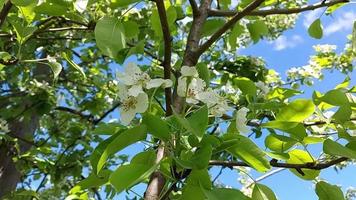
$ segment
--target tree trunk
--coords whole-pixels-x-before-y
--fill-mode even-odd
[[[0,146],[0,199],[6,194],[12,191],[16,188],[17,183],[19,183],[22,175],[18,169],[16,168],[15,164],[12,159],[16,152],[13,145],[8,142],[3,142]],[[28,138],[29,135],[33,135],[37,127],[38,123],[38,117],[36,114],[32,114],[31,119],[27,120],[23,119],[22,121],[18,120],[10,124],[10,130],[11,134],[15,136],[15,137]],[[25,142],[19,141],[20,153],[23,153],[29,150],[31,146],[31,144]]]
[[[13,161],[13,157],[18,153],[22,154],[29,150],[32,145],[28,142],[23,141],[19,139],[19,152],[15,149],[14,144],[6,141],[0,141],[0,200],[5,195],[15,190],[17,185],[21,180],[22,175],[19,169],[17,169]],[[36,102],[31,102],[26,99],[23,100],[24,109],[25,109],[22,115],[18,117],[9,123],[10,137],[18,138],[22,138],[27,139],[32,138],[39,124],[40,115],[38,115],[35,109]],[[33,72],[35,79],[40,82],[44,81],[49,82],[51,72],[48,66],[43,64],[37,64]],[[43,53],[41,57],[42,58],[46,57],[46,53]],[[10,100],[9,102],[5,102],[5,104],[11,104]]]

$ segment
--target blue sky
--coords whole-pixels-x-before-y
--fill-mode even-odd
[[[318,44],[332,44],[338,46],[337,52],[342,51],[347,40],[346,36],[352,32],[353,21],[356,20],[356,3],[345,6],[338,10],[331,16],[323,15],[321,18],[324,29],[324,38],[317,40],[309,37],[307,30],[308,27],[314,20],[322,15],[324,9],[320,9],[313,11],[304,13],[300,16],[294,29],[286,31],[283,35],[273,42],[267,41],[262,41],[257,44],[244,49],[238,50],[239,54],[244,55],[261,56],[267,63],[268,67],[276,70],[284,79],[286,70],[292,67],[307,65],[310,55],[314,55],[314,50],[312,46]],[[314,187],[312,182],[303,180],[295,176],[287,170],[285,170],[262,181],[261,183],[268,185],[276,194],[280,200],[307,200],[318,199],[314,191]],[[320,177],[329,181],[330,183],[340,185],[345,192],[348,187],[356,187],[356,166],[350,166],[338,172],[331,168],[322,171]],[[300,97],[310,98],[313,91],[316,90],[323,92],[333,88],[344,80],[346,76],[336,71],[332,73],[326,72],[324,80],[320,81],[316,81],[312,87],[301,87],[305,92]],[[239,189],[241,187],[238,182],[238,174],[234,171],[228,169],[219,177],[220,181],[226,184]],[[132,154],[134,152],[138,152],[142,149],[142,145],[137,144],[125,149],[124,153]],[[133,188],[133,189],[142,195],[145,185],[139,185]],[[356,85],[356,71],[349,75],[353,78],[351,84]],[[316,153],[321,151],[321,146],[314,146],[310,149]],[[116,199],[123,199],[126,194],[121,194]],[[213,170],[212,177],[218,172],[218,168]],[[259,177],[261,174],[253,172],[255,178]],[[258,144],[263,144],[263,139],[259,139]],[[137,59],[131,58],[126,62],[131,62]],[[117,117],[117,112],[112,116]]]

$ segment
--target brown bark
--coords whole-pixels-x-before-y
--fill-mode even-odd
[[[5,195],[16,189],[17,184],[21,181],[21,177],[22,175],[19,169],[17,169],[13,161],[13,157],[17,154],[21,154],[27,151],[31,148],[31,144],[22,140],[19,140],[19,152],[15,149],[14,144],[3,140],[0,144],[0,199]],[[37,114],[36,109],[36,103],[28,101],[24,99],[24,109],[20,116],[14,117],[9,123],[10,132],[10,136],[16,138],[32,138],[38,126],[39,122],[40,115]],[[44,81],[48,81],[49,77],[50,71],[49,67],[43,64],[38,64],[34,71],[34,78],[40,82]],[[47,56],[44,53],[42,56],[43,57]]]

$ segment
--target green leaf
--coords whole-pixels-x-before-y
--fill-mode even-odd
[[[107,123],[102,122],[98,124],[92,132],[93,134],[104,135],[113,135],[117,133],[118,133],[118,131],[125,128],[125,126],[123,126],[119,123],[115,122]]]
[[[94,172],[94,173],[98,174],[97,168],[99,160],[109,144],[116,138],[121,134],[119,133],[113,135],[112,136],[100,143],[99,144],[95,149],[91,155],[90,158],[90,163]]]
[[[147,114],[146,113],[143,117],[143,123],[147,125],[148,132],[150,133],[157,138],[166,141],[170,138],[170,130],[168,125],[166,121],[163,120],[159,117],[155,115]]]
[[[40,199],[38,193],[36,191],[30,190],[19,190],[21,191],[16,191],[15,194],[15,196],[21,196],[20,198],[16,198],[16,197],[13,199],[26,199],[23,197],[31,197],[31,199],[34,198],[39,200]]]
[[[323,35],[323,29],[321,24],[321,20],[320,19],[316,19],[310,26],[308,29],[308,32],[310,36],[317,39],[321,39]]]
[[[314,113],[315,107],[315,106],[311,100],[301,99],[299,99],[292,102],[283,108],[281,110],[277,115],[276,120],[280,121],[297,122],[301,122],[307,118]]]
[[[24,25],[16,21],[11,21],[11,23],[13,26],[15,30],[16,34],[16,40],[21,44],[25,43],[37,29],[37,27],[33,27],[23,26]]]
[[[133,21],[125,21],[124,23],[123,21],[123,26],[125,29],[125,37],[129,39],[134,38],[136,38],[138,36],[139,32],[139,27],[137,23]]]
[[[210,19],[206,20],[202,28],[202,37],[207,37],[213,34],[214,33],[221,27],[225,24],[225,20],[217,18],[212,18],[214,19]]]
[[[296,149],[289,152],[290,158],[287,162],[287,163],[296,164],[300,164],[313,163],[314,161],[314,160],[308,152],[302,150]],[[319,170],[303,169],[299,169],[305,174],[302,174],[296,170],[294,169],[290,169],[290,171],[300,178],[307,180],[313,180],[318,176],[319,176],[320,171]]]
[[[247,94],[253,96],[255,96],[257,91],[257,89],[254,82],[247,78],[243,77],[238,77],[240,78],[235,78],[233,81],[236,86],[241,90],[243,94]]]
[[[316,187],[315,189],[317,194],[319,198],[319,200],[343,200],[345,199],[342,191],[338,186],[329,184],[329,183],[323,181],[319,181],[316,185]]]
[[[250,200],[250,198],[246,196],[240,191],[235,189],[225,188],[214,188],[211,190],[203,190],[207,200]]]
[[[349,101],[345,93],[343,92],[339,89],[333,89],[335,90],[331,90],[326,93],[321,97],[318,99],[326,103],[337,106],[340,106],[349,104]]]
[[[175,113],[174,114],[175,117],[181,126],[182,126],[187,130],[195,135],[200,141],[205,133],[208,123],[208,109],[206,105],[203,106],[193,113],[186,119],[180,116],[179,114]]]
[[[112,58],[116,58],[118,55],[119,51],[126,47],[125,32],[125,30],[123,26],[118,19],[117,19],[113,17],[104,17],[98,21],[95,27],[95,37],[96,43],[98,47],[104,55],[106,55]]]
[[[276,121],[272,121],[262,124],[261,127],[278,129],[290,134],[291,134],[291,136],[299,141],[302,141],[305,136],[306,138],[307,134],[305,128],[303,124],[303,123],[294,122],[282,121],[278,121],[274,120]]]
[[[89,176],[78,183],[70,190],[70,193],[73,194],[79,191],[87,189],[94,188],[98,187],[108,182],[109,176],[110,176],[112,172],[109,170],[102,170],[100,174],[98,175],[94,173],[95,174],[90,174]]]
[[[205,169],[207,168],[209,164],[209,160],[211,159],[212,153],[212,149],[211,145],[207,144],[208,145],[204,145],[197,150],[190,158],[187,158],[190,160],[174,158],[177,162],[179,164],[183,167],[189,169]]]
[[[256,43],[260,40],[260,38],[263,36],[268,35],[269,31],[268,27],[267,26],[264,22],[260,20],[256,20],[255,22],[247,24],[247,28],[250,33],[251,38],[255,44]]]
[[[117,193],[119,193],[126,189],[130,188],[136,184],[144,180],[149,177],[152,172],[156,169],[158,165],[156,164],[155,163],[156,156],[155,151],[151,150],[151,151],[142,152],[138,154],[132,159],[131,163],[127,165],[123,165],[116,169],[111,175],[109,179],[109,182],[113,185],[116,190]]]
[[[12,3],[17,6],[23,6],[21,7],[26,6],[27,6],[31,4],[37,4],[38,2],[38,0],[11,0]]]
[[[36,13],[37,14],[43,14],[51,16],[61,16],[67,13],[67,9],[71,6],[67,4],[63,1],[49,0],[35,7],[34,10]]]
[[[265,146],[270,149],[277,152],[283,152],[289,149],[294,146],[295,143],[296,145],[296,141],[288,137],[280,135],[275,134],[271,134],[267,136],[265,140]]]
[[[125,7],[131,4],[141,1],[142,0],[111,0],[111,7],[114,8],[121,7]]]
[[[62,54],[63,58],[67,61],[70,66],[71,66],[76,70],[82,75],[84,79],[86,79],[86,75],[82,68],[74,62],[68,57],[66,53],[63,52]]]
[[[205,168],[204,170],[192,170],[192,171],[188,177],[184,186],[182,190],[182,195],[179,200],[202,200],[206,199],[204,192],[204,190],[210,190],[212,186],[211,183],[210,177],[208,172]]]
[[[210,72],[208,68],[208,65],[204,63],[198,63],[196,66],[196,68],[198,72],[200,78],[205,81],[206,85],[210,85]]]
[[[190,116],[186,119],[189,121],[190,125],[195,131],[194,131],[199,140],[202,138],[206,131],[206,130],[208,123],[208,109],[206,105],[204,105],[196,111]]]
[[[113,139],[107,146],[100,157],[98,161],[97,166],[92,166],[97,168],[97,174],[102,169],[105,164],[107,159],[112,155],[123,149],[128,146],[137,142],[145,139],[146,137],[146,131],[147,129],[145,125],[141,125],[134,127],[123,132]]]
[[[271,189],[264,185],[257,183],[254,186],[252,194],[252,199],[255,200],[277,200],[277,199],[274,193]]]
[[[59,75],[61,72],[63,68],[61,64],[57,62],[49,62],[48,64],[50,67],[53,73],[54,80],[57,80]]]
[[[343,145],[340,144],[329,139],[328,139],[324,141],[323,145],[323,149],[324,153],[335,156],[341,156],[353,159],[356,159],[356,151],[353,150],[343,146]]]
[[[224,141],[231,141],[233,145],[227,148],[226,150],[232,154],[234,156],[244,161],[254,168],[258,171],[261,172],[265,172],[269,170],[271,166],[270,166],[269,162],[265,157],[266,154],[255,144],[248,138],[244,136],[235,134],[228,134],[224,135]]]
[[[244,33],[244,31],[245,27],[239,24],[236,24],[231,31],[228,37],[228,41],[230,46],[232,50],[236,49],[237,45],[237,41],[239,36],[243,33]]]

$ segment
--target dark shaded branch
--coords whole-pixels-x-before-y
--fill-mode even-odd
[[[320,170],[325,169],[342,162],[348,160],[348,158],[344,157],[340,157],[340,158],[326,162],[322,163],[308,163],[302,164],[284,163],[280,163],[276,162],[273,160],[271,160],[270,165],[273,167],[281,168],[296,169],[307,169]],[[250,167],[247,163],[238,161],[226,161],[214,160],[210,160],[208,165],[215,166],[234,167],[239,166]]]
[[[163,0],[155,0],[158,11],[162,30],[163,34],[164,44],[164,59],[163,63],[164,71],[164,78],[166,79],[170,79],[171,69],[171,62],[172,46],[171,42],[172,38],[170,34],[169,26],[166,12]],[[166,115],[168,116],[172,115],[172,109],[171,107],[172,103],[171,88],[165,88],[166,109]]]
[[[2,26],[12,6],[13,5],[10,0],[8,0],[4,5],[1,11],[0,12],[0,27]]]
[[[337,4],[342,3],[346,3],[351,2],[348,0],[333,0],[335,1],[330,1],[326,2],[322,1],[314,4],[298,8],[282,9],[259,10],[253,11],[246,15],[253,16],[263,16],[279,14],[292,14],[301,13],[301,12],[313,10],[324,7],[328,7]],[[237,13],[238,12],[234,11],[212,10],[214,9],[210,10],[209,11],[209,16],[216,17],[231,17],[236,15]]]
[[[190,66],[194,66],[197,62],[200,56],[196,54],[197,49],[199,48],[199,44],[201,37],[202,28],[208,16],[208,11],[210,8],[212,0],[202,0],[199,9],[198,15],[194,16],[193,19],[192,25],[188,36],[186,48],[185,53],[183,59],[183,65]]]
[[[59,106],[55,108],[56,109],[54,110],[67,112],[74,115],[78,115],[80,118],[85,119],[89,121],[92,121],[93,117],[93,116],[89,114],[85,114],[80,111],[70,108],[61,106]]]
[[[261,5],[264,1],[265,0],[255,0],[247,6],[240,12],[236,13],[233,17],[218,30],[203,44],[201,46],[197,51],[197,54],[200,55],[202,54],[215,42],[228,30],[233,27],[236,23],[238,21],[250,13],[255,9]]]
[[[196,0],[189,0],[189,2],[191,6],[193,12],[193,16],[198,16],[199,14],[199,10],[198,6],[196,2]]]
[[[93,124],[96,125],[99,123],[112,112],[118,107],[122,104],[119,102],[116,103],[108,110],[104,113],[97,119],[93,121]]]

